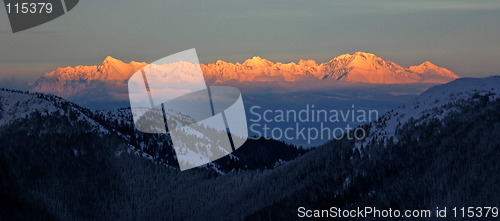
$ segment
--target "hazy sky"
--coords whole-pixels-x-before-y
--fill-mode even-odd
[[[257,55],[275,62],[287,62],[302,59],[315,59],[323,63],[338,55],[358,51],[370,52],[403,66],[416,65],[427,60],[452,70],[462,76],[483,76],[499,74],[500,48],[500,0],[400,1],[358,1],[354,0],[336,1],[329,0],[321,1],[275,0],[271,1],[199,0],[166,1],[162,0],[139,1],[127,0],[82,0],[73,10],[60,18],[32,29],[12,34],[5,9],[0,8],[0,86],[20,84],[36,80],[40,75],[57,67],[66,66],[98,64],[108,55],[127,61],[133,60],[150,62],[177,52],[196,47],[201,63],[211,62],[220,59],[236,63]]]

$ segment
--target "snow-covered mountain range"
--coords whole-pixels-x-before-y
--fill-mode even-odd
[[[247,60],[243,64],[238,63],[234,64],[221,61],[211,64],[203,65],[202,70],[207,77],[215,77],[220,81],[231,79],[241,81],[296,81],[306,78],[329,79],[335,79],[344,81],[355,82],[385,84],[424,83],[445,83],[460,77],[451,71],[437,66],[427,61],[420,65],[407,68],[402,67],[393,62],[385,60],[371,53],[357,52],[352,55],[348,54],[341,55],[325,63],[319,64],[313,60],[301,60],[297,63],[274,63],[268,60],[257,57]]]
[[[306,79],[314,79],[318,80],[333,79],[350,82],[385,84],[428,83],[445,83],[460,77],[448,69],[439,67],[429,62],[407,68],[402,67],[393,62],[384,60],[373,54],[361,52],[357,52],[351,55],[347,54],[341,55],[325,63],[319,64],[313,60],[301,60],[297,63],[275,63],[259,57],[254,57],[242,63],[230,63],[220,60],[212,64],[202,64],[201,68],[208,82],[222,83],[231,80],[240,82],[267,81],[284,81],[291,82]],[[87,95],[99,96],[102,91],[110,91],[109,96],[118,100],[123,96],[122,91],[126,91],[126,84],[131,75],[148,64],[141,62],[133,62],[127,63],[108,56],[100,65],[92,66],[83,66],[59,68],[51,72],[46,73],[36,81],[33,87],[33,91],[55,94],[65,98],[69,98]]]

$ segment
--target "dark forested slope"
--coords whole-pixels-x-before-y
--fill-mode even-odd
[[[297,207],[302,206],[312,209],[326,209],[335,206],[345,209],[368,206],[398,209],[431,209],[436,207],[473,206],[499,206],[500,198],[494,194],[500,192],[500,149],[500,111],[500,100],[491,94],[480,92],[451,102],[439,107],[433,107],[435,111],[448,113],[439,118],[430,118],[427,114],[417,118],[411,118],[395,130],[395,136],[385,142],[377,142],[376,137],[368,137],[373,141],[358,148],[353,141],[345,140],[333,141],[278,167],[269,167],[260,160],[275,152],[262,153],[262,148],[283,145],[279,142],[256,141],[248,143],[258,146],[255,159],[246,159],[247,165],[255,165],[253,169],[239,170],[243,166],[217,162],[223,167],[228,166],[225,176],[205,167],[181,172],[178,168],[143,154],[126,137],[127,133],[107,126],[99,120],[90,121],[68,108],[59,114],[46,114],[37,111],[0,127],[0,219],[99,220],[208,220],[274,219],[297,218]],[[287,153],[276,152],[283,158],[288,158]],[[385,117],[375,124],[384,124]]]

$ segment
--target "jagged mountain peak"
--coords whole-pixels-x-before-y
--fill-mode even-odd
[[[221,60],[217,60],[214,64],[219,66],[229,64],[228,62]]]
[[[254,67],[255,66],[269,66],[275,64],[270,61],[266,59],[264,59],[258,56],[255,56],[251,59],[247,59],[243,64],[243,65],[248,66]]]
[[[420,65],[432,67],[437,67],[437,66],[429,61],[426,61],[424,62]]]
[[[354,52],[353,55],[352,55],[346,54],[348,55],[356,58],[369,59],[381,58],[376,55],[372,53],[357,51],[358,52]]]
[[[375,56],[376,58],[376,55],[372,53],[365,52],[359,51],[356,52],[352,55],[359,56],[366,56],[371,57]]]
[[[111,56],[107,56],[103,61],[101,64],[101,66],[106,65],[122,66],[133,65],[146,65],[148,64],[144,62],[140,62],[132,61],[128,63],[125,62],[119,59],[115,58]]]
[[[391,72],[401,72],[404,68],[390,61],[387,61],[371,53],[361,52],[356,52],[352,54],[344,54],[336,57],[329,62],[333,66],[338,69],[365,69],[371,72],[375,72],[380,70],[384,70],[388,74]],[[391,83],[389,82],[367,82],[370,83]]]
[[[418,83],[421,77],[417,74],[409,71],[393,62],[385,60],[371,53],[361,52],[356,52],[352,54],[344,54],[336,57],[324,65],[329,73],[329,77],[340,80],[356,82],[389,84],[412,83]]]
[[[409,69],[416,72],[423,72],[423,70],[431,69],[435,69],[440,68],[440,67],[434,64],[429,61],[426,61],[421,64],[416,66],[410,66]]]
[[[308,60],[300,59],[298,63],[298,65],[303,66],[311,67],[315,67],[319,65],[318,64],[315,60],[309,59]]]
[[[101,65],[97,67],[97,71],[96,76],[99,79],[106,81],[117,81],[121,82],[125,81],[129,79],[131,75],[144,66],[148,63],[130,61],[130,63],[126,63],[121,60],[115,58],[108,55],[103,61]]]
[[[120,64],[124,64],[124,62],[111,56],[107,56],[103,61],[102,64],[109,64],[107,63],[112,64],[116,63]]]
[[[421,64],[417,66],[411,66],[407,69],[413,72],[421,74],[424,82],[429,81],[426,79],[430,78],[432,80],[437,79],[435,78],[448,79],[446,78],[453,79],[460,78],[460,76],[445,68],[440,67],[428,61],[426,61]]]
[[[332,60],[332,61],[345,60],[350,60],[357,59],[368,60],[379,59],[381,58],[377,56],[374,54],[365,52],[357,51],[359,52],[355,52],[352,54],[343,54],[338,56],[333,59]]]

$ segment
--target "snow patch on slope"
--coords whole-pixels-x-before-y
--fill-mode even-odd
[[[368,125],[367,136],[364,140],[360,141],[355,144],[355,148],[359,148],[367,146],[371,141],[385,145],[390,139],[394,142],[398,142],[396,135],[396,131],[410,121],[410,119],[420,119],[420,124],[433,119],[437,119],[441,120],[450,114],[458,110],[458,105],[469,100],[474,96],[478,95],[483,96],[487,96],[492,100],[500,98],[500,76],[495,76],[486,78],[461,78],[446,84],[433,87],[420,95],[410,102],[385,114],[378,120]]]

